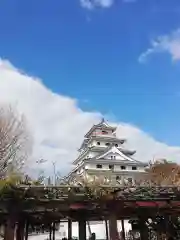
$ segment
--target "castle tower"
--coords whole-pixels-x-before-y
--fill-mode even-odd
[[[133,181],[141,173],[145,172],[145,168],[148,164],[135,160],[133,157],[136,151],[125,149],[123,145],[126,139],[116,137],[116,127],[109,125],[103,118],[100,123],[92,126],[92,128],[88,131],[84,137],[84,140],[79,150],[79,155],[77,159],[73,162],[74,168],[69,175],[70,182],[71,180],[72,182],[76,175],[90,177],[91,179],[96,176],[104,176],[113,181],[121,181],[122,179],[126,179],[126,181]]]

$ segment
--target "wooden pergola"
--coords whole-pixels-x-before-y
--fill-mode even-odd
[[[72,239],[71,222],[75,221],[79,222],[79,239],[82,240],[86,239],[86,221],[105,220],[109,220],[109,239],[113,240],[117,239],[117,220],[122,220],[127,219],[138,218],[141,222],[145,222],[149,218],[153,218],[158,215],[167,218],[180,216],[180,190],[178,187],[164,186],[159,187],[157,186],[126,186],[100,185],[97,189],[93,189],[90,187],[83,187],[68,185],[50,186],[36,185],[22,185],[12,186],[12,185],[4,188],[0,196],[0,217],[1,225],[5,225],[5,240],[13,240],[16,232],[16,240],[28,239],[28,229],[30,225],[43,224],[51,229],[50,239],[55,240],[55,233],[54,229],[56,223],[60,222],[61,219],[68,219],[68,238]],[[147,239],[146,233],[141,232],[141,239]]]

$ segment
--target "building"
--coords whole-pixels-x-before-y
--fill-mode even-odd
[[[145,168],[147,164],[140,161],[135,160],[133,156],[136,151],[126,149],[123,145],[126,139],[116,137],[116,127],[108,125],[103,118],[100,123],[92,126],[92,128],[88,131],[84,137],[84,140],[79,150],[79,155],[77,159],[73,163],[74,167],[68,176],[70,181],[74,182],[77,177],[77,175],[91,179],[95,178],[97,176],[102,176],[107,178],[107,180],[118,182],[122,181],[127,182],[133,182],[140,174],[145,172]]]

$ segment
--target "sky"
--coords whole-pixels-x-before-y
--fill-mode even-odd
[[[15,104],[19,111],[25,113],[31,129],[34,140],[34,159],[41,158],[49,159],[45,167],[51,169],[52,161],[57,161],[63,172],[68,171],[86,131],[103,116],[109,121],[118,124],[118,136],[127,137],[129,141],[128,146],[137,150],[137,158],[146,161],[154,157],[166,157],[171,160],[180,161],[180,132],[179,128],[180,116],[179,108],[180,88],[180,0],[42,0],[33,0],[29,1],[19,0],[1,0],[0,5],[0,101]]]

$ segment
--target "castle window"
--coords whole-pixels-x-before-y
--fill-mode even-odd
[[[98,169],[102,168],[102,165],[101,164],[97,164],[96,167],[96,168],[100,168]]]
[[[118,144],[115,144],[116,147],[118,147]]]
[[[116,180],[120,180],[120,176],[116,176]]]
[[[127,168],[125,166],[121,166],[121,169],[124,170]]]
[[[109,165],[109,169],[113,169],[112,170],[114,169],[114,165]]]
[[[137,170],[137,167],[136,166],[132,166],[132,170]]]
[[[107,146],[108,146],[111,144],[109,143],[104,144]]]
[[[97,145],[100,145],[100,142],[97,142]]]
[[[102,134],[108,134],[108,132],[106,131],[102,131]]]

